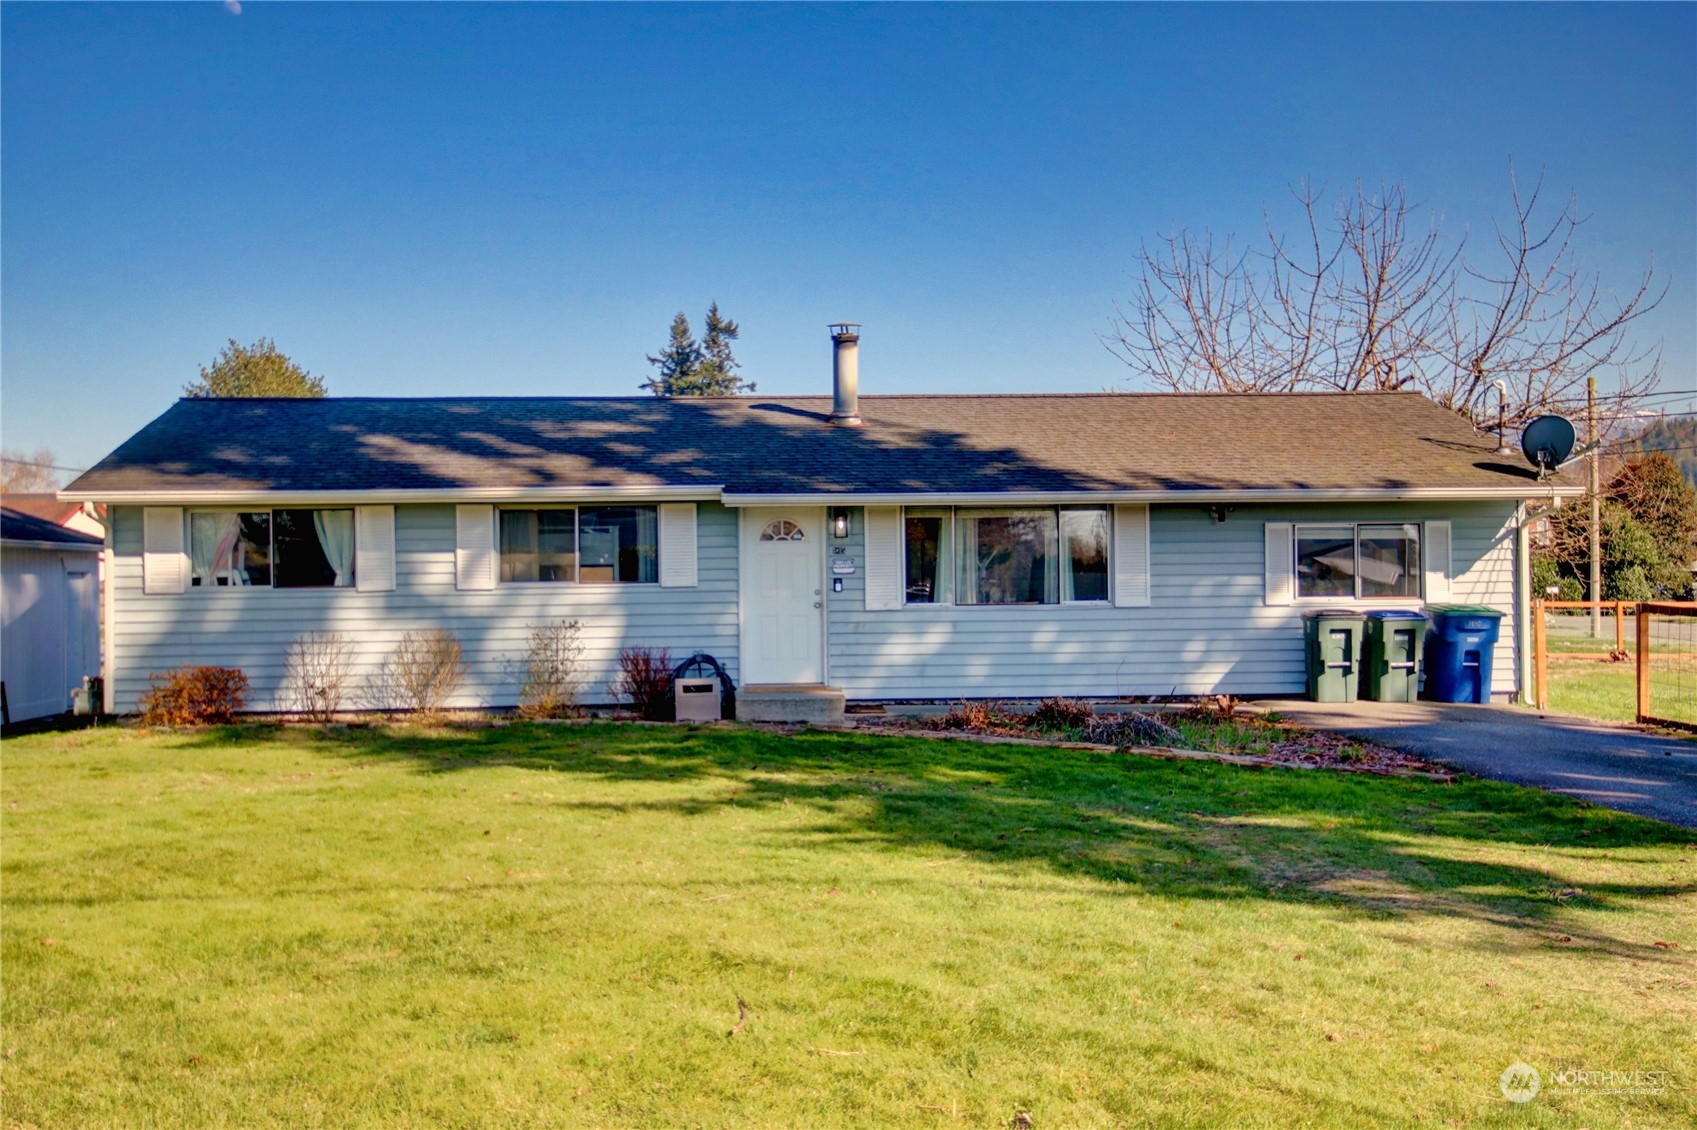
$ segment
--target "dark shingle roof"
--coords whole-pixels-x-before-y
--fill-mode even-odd
[[[104,544],[101,539],[7,507],[0,507],[0,541],[7,542],[43,543],[80,548],[100,548]]]
[[[1497,457],[1494,440],[1418,394],[868,396],[861,399],[864,429],[828,427],[829,397],[745,397],[731,398],[183,399],[66,489],[76,497],[118,492],[401,490],[615,486],[722,486],[731,493],[1333,489],[1534,490],[1531,474],[1519,457]]]

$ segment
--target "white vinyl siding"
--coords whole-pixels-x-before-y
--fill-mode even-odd
[[[360,592],[386,592],[395,589],[395,508],[391,506],[361,506],[356,509],[355,553],[356,557],[356,586]]]
[[[1499,695],[1516,689],[1513,503],[1468,503],[1276,506],[1239,505],[1222,525],[1197,506],[1150,507],[1150,600],[1147,608],[1092,605],[976,607],[907,604],[900,615],[866,613],[862,577],[846,577],[845,592],[831,595],[829,627],[830,679],[852,699],[931,699],[1192,694],[1301,695],[1304,683],[1301,605],[1268,603],[1267,525],[1284,527],[1277,544],[1288,547],[1294,523],[1450,521],[1454,561],[1451,599],[1495,606],[1506,613],[1495,658],[1494,689]],[[1372,601],[1371,607],[1420,608],[1420,599]],[[1293,557],[1287,547],[1274,554],[1284,576],[1291,576]]]
[[[455,553],[456,587],[463,591],[486,591],[495,588],[496,574],[495,507],[486,505],[460,505],[455,508]]]
[[[188,572],[184,510],[178,507],[150,507],[143,510],[143,589],[147,594],[182,594],[186,588]]]
[[[659,582],[662,587],[695,587],[697,583],[697,557],[696,504],[692,503],[661,504],[658,509],[658,556]]]
[[[1120,607],[1147,607],[1150,602],[1149,511],[1148,505],[1119,505],[1114,508],[1113,529],[1113,556],[1112,567],[1114,580],[1113,603]]]
[[[242,667],[251,680],[250,709],[275,709],[287,646],[307,631],[340,631],[352,638],[360,687],[407,632],[441,626],[457,634],[470,670],[453,707],[502,707],[516,704],[529,627],[557,619],[580,620],[584,645],[582,694],[587,703],[606,703],[621,647],[668,648],[676,662],[699,650],[713,655],[738,677],[736,513],[711,502],[698,506],[698,585],[693,588],[667,588],[660,585],[503,585],[479,591],[458,588],[457,513],[454,505],[402,505],[395,507],[395,588],[387,592],[364,592],[349,588],[221,588],[169,597],[141,595],[142,511],[131,506],[115,509],[111,582],[116,678],[112,690],[115,710],[131,712],[151,673],[191,662]]]

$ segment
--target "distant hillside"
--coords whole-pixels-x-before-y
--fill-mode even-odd
[[[1687,481],[1697,485],[1697,418],[1682,417],[1661,420],[1651,425],[1637,436],[1622,446],[1628,450],[1645,451],[1665,451],[1675,460]]]

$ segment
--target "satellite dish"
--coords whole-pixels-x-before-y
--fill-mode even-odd
[[[1522,432],[1522,449],[1528,461],[1542,473],[1552,471],[1568,460],[1576,444],[1577,436],[1573,424],[1561,415],[1548,414],[1533,419]]]

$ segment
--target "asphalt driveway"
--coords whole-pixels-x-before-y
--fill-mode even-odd
[[[1697,829],[1697,742],[1651,734],[1632,728],[1504,706],[1367,702],[1328,704],[1291,700],[1256,703],[1314,729],[1346,733],[1455,766],[1474,775],[1531,786],[1577,797],[1604,806]]]

